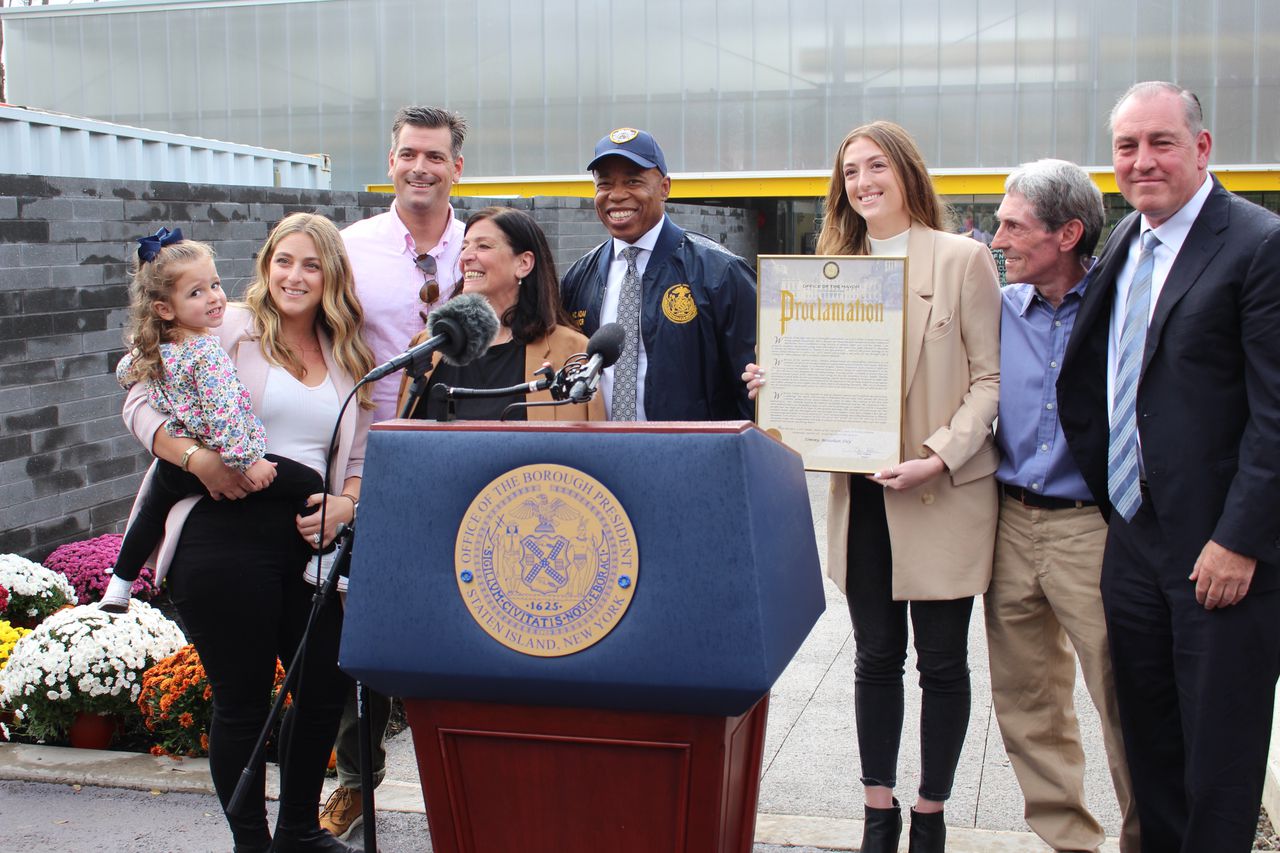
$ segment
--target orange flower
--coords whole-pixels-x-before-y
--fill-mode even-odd
[[[191,713],[185,712],[180,715],[178,720],[180,725],[185,728],[190,728],[194,723],[194,719]]]

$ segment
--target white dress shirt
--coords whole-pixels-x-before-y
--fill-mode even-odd
[[[1160,243],[1155,249],[1147,320],[1149,324],[1154,313],[1167,276],[1191,228],[1202,209],[1214,183],[1206,174],[1203,184],[1186,204],[1160,226],[1152,228],[1145,215],[1140,217],[1140,226],[1128,248],[1128,256],[1116,279],[1116,292],[1112,310],[1108,340],[1107,393],[1109,420],[1113,410],[1115,382],[1118,363],[1118,345],[1123,331],[1128,295],[1137,270],[1143,234],[1152,230]]]

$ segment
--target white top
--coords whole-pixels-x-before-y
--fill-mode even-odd
[[[1145,216],[1141,217],[1140,226],[1128,248],[1128,256],[1116,279],[1116,291],[1112,311],[1108,341],[1107,392],[1109,421],[1112,413],[1117,363],[1118,345],[1122,334],[1129,291],[1136,274],[1143,235],[1148,231],[1153,231],[1160,242],[1154,250],[1153,268],[1147,320],[1149,324],[1154,313],[1167,276],[1191,228],[1202,209],[1212,188],[1212,180],[1206,175],[1203,184],[1187,203],[1161,225],[1153,229]]]
[[[665,221],[665,215],[662,220],[634,243],[630,244],[615,238],[612,242],[613,257],[609,271],[602,303],[600,325],[616,321],[621,286],[628,264],[621,254],[624,249],[633,246],[641,250],[636,257],[636,266],[639,277],[643,279],[648,262]],[[647,369],[647,358],[642,335],[638,335],[638,360],[636,402],[636,421],[647,420],[644,409],[644,386]],[[612,386],[614,369],[610,367],[604,370],[601,377],[600,392],[603,396],[607,417],[611,417]],[[643,329],[643,296],[640,322]]]
[[[878,239],[868,236],[871,250],[870,254],[874,256],[907,256],[910,228],[898,234],[887,239]]]
[[[267,452],[288,458],[312,468],[323,477],[326,469],[326,453],[341,404],[331,376],[327,375],[318,386],[308,387],[282,367],[272,365],[269,369],[263,399],[254,406],[263,422],[270,424],[267,439]]]

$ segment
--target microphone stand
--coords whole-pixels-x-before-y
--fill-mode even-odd
[[[411,418],[414,411],[422,396],[426,392],[431,374],[433,371],[431,354],[424,354],[412,360],[406,369],[408,375],[415,377],[409,387],[405,404],[400,414],[400,418],[405,419]]]

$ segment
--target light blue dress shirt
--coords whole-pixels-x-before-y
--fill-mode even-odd
[[[1062,499],[1088,501],[1094,500],[1068,449],[1057,411],[1056,385],[1067,344],[1087,286],[1088,275],[1066,294],[1056,309],[1041,297],[1030,283],[1012,284],[1002,289],[1001,356],[1001,376],[996,441],[1003,457],[995,474],[998,482],[1023,488],[1032,493]]]

